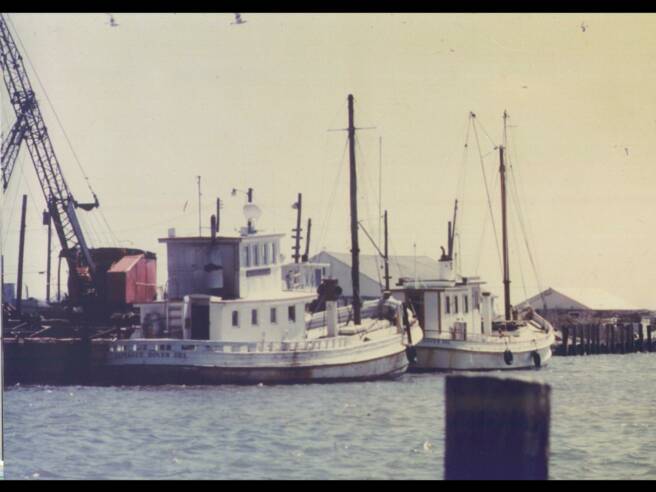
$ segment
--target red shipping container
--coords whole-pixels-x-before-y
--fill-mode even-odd
[[[110,302],[130,304],[152,301],[156,299],[157,292],[156,277],[156,260],[152,258],[148,258],[143,254],[125,256],[111,266],[107,273],[108,299]]]

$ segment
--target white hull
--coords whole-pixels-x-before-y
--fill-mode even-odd
[[[465,370],[474,371],[524,369],[545,366],[552,357],[551,347],[554,342],[554,334],[541,334],[531,338],[516,341],[508,340],[512,337],[499,337],[495,340],[478,341],[441,339],[437,338],[425,338],[415,347],[417,355],[416,363],[411,368],[419,370]],[[512,360],[508,363],[505,355],[507,348],[512,354]]]
[[[329,382],[367,380],[394,377],[404,373],[408,366],[404,336],[386,329],[363,336],[344,336],[300,342],[226,342],[168,339],[144,339],[115,341],[110,348],[106,362],[103,366],[101,379],[108,384],[240,384]],[[416,337],[419,329],[415,323],[414,329]]]

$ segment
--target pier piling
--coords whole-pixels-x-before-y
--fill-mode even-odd
[[[647,339],[648,351],[651,352],[652,352],[652,326],[650,323],[647,328]]]
[[[568,355],[568,344],[569,326],[563,326],[561,331],[562,335],[562,352],[564,356]]]
[[[449,375],[446,380],[446,423],[445,480],[495,479],[546,480],[548,476],[550,409],[550,386],[533,382],[484,376]]]

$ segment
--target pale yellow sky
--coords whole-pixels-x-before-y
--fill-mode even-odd
[[[463,212],[459,225],[464,274],[472,273],[477,264],[493,290],[500,292],[500,270],[488,220],[483,247],[480,240],[487,208],[476,147],[471,139],[465,161],[463,155],[468,112],[473,111],[496,144],[501,142],[503,109],[511,114],[510,149],[541,285],[601,287],[643,307],[656,307],[651,287],[656,282],[655,215],[656,151],[656,15],[647,14],[242,14],[247,24],[231,25],[233,14],[114,14],[119,27],[111,28],[105,14],[15,14],[10,17],[87,174],[115,235],[126,244],[158,252],[160,281],[165,279],[165,255],[157,240],[172,226],[180,233],[197,232],[196,174],[203,177],[204,222],[208,223],[216,195],[226,200],[221,231],[228,234],[241,225],[241,198],[230,198],[229,189],[253,187],[264,212],[261,228],[288,233],[294,225],[293,200],[302,191],[306,214],[313,218],[312,254],[323,248],[349,251],[346,159],[342,159],[346,134],[326,130],[346,127],[346,96],[352,92],[356,99],[356,125],[377,127],[359,133],[360,211],[366,227],[377,236],[379,137],[383,139],[383,207],[389,209],[393,254],[421,254],[438,257],[462,172],[466,168],[466,186],[459,193]],[[44,277],[35,272],[45,269],[45,235],[39,219],[43,204],[29,157],[24,151],[3,207],[6,277],[15,276],[20,193],[32,189],[29,213],[27,281],[32,296],[44,294]],[[78,200],[87,201],[91,196],[31,68],[29,72],[67,179]],[[535,284],[525,252],[516,253],[523,240],[519,234],[511,243],[513,284]],[[487,136],[480,134],[495,211],[498,207],[497,155]],[[111,242],[97,219],[84,218],[95,247]],[[2,129],[8,129],[11,112],[2,88]],[[361,234],[362,252],[374,252]]]

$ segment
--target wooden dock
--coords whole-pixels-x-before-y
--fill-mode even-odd
[[[568,356],[579,355],[614,354],[623,354],[641,352],[650,352],[654,351],[653,336],[654,327],[650,325],[646,326],[638,323],[603,324],[602,323],[588,324],[565,325],[560,328],[562,340],[553,355]]]

